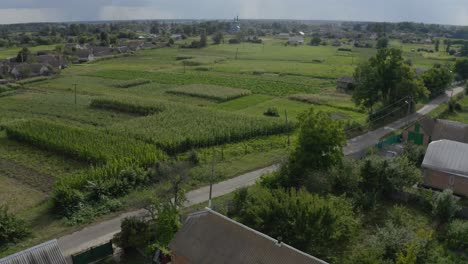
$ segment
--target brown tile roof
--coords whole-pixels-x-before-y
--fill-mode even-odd
[[[190,215],[182,227],[177,233],[169,246],[173,255],[184,258],[190,263],[194,264],[198,263],[211,264],[227,263],[244,264],[257,264],[261,263],[270,264],[281,264],[285,263],[306,264],[322,264],[326,262],[309,255],[290,246],[284,243],[278,243],[278,241],[268,236],[224,216],[210,209],[206,208],[205,210]]]

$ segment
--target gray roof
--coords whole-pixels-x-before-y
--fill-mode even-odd
[[[13,255],[0,259],[0,264],[62,264],[67,264],[67,263],[58,245],[57,240],[53,240],[36,246],[17,253]]]
[[[418,121],[418,122],[425,132],[430,136],[433,134],[436,123],[436,121],[432,118],[425,116]]]
[[[468,125],[463,123],[447,120],[438,119],[437,121],[432,134],[432,140],[438,140],[445,139],[459,142],[468,143]]]
[[[443,172],[457,175],[465,177],[468,177],[468,144],[447,140],[438,140],[430,143],[423,161],[422,166],[423,168],[430,169]]]
[[[177,233],[169,246],[173,255],[184,258],[190,263],[218,264],[219,263],[252,264],[262,263],[277,264],[289,263],[302,264],[320,264],[327,263],[323,261],[296,249],[284,243],[278,243],[278,241],[266,235],[237,222],[210,209],[206,208],[205,210],[190,215],[182,227]]]

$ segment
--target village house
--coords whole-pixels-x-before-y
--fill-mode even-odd
[[[415,144],[422,145],[428,145],[431,141],[444,140],[449,140],[464,143],[468,143],[468,125],[466,124],[454,121],[448,120],[439,119],[435,120],[428,117],[424,117],[416,122],[403,132],[403,142],[411,142]]]
[[[52,74],[52,72],[46,65],[38,63],[20,63],[22,64],[18,64],[13,67],[10,73],[16,80],[21,79],[34,77],[41,76],[46,76]]]
[[[422,164],[423,174],[423,184],[424,186],[440,190],[451,189],[455,194],[468,197],[468,144],[458,142],[449,140],[439,140],[430,143]]]
[[[52,240],[17,253],[0,259],[0,264],[63,264],[68,264],[62,253],[58,245],[57,240]]]
[[[96,47],[92,47],[92,50],[91,48],[94,57],[106,57],[113,56],[114,54],[113,49],[109,47],[94,46]]]
[[[344,92],[347,92],[354,89],[355,82],[353,78],[349,76],[342,76],[344,77],[340,77],[337,81],[337,90]]]
[[[128,42],[127,45],[128,48],[133,51],[137,51],[141,49],[142,49],[143,45],[144,47],[144,42],[140,41],[130,41],[132,42]]]
[[[61,69],[65,68],[65,64],[62,59],[58,56],[52,55],[40,55],[36,57],[36,61],[41,64],[48,65],[49,65],[56,69]]]
[[[278,36],[280,38],[289,38],[290,37],[290,33],[279,33]]]
[[[288,263],[301,264],[325,264],[325,262],[308,254],[235,221],[208,208],[204,210],[189,215],[183,226],[176,234],[169,246],[172,253],[172,264],[217,264],[221,263],[230,264],[246,264],[257,263],[280,264]]]
[[[94,56],[91,50],[87,49],[82,49],[84,50],[76,50],[72,55],[78,58],[73,62],[78,63],[83,63],[87,62],[92,61],[94,60]]]
[[[301,36],[293,36],[295,37],[290,37],[288,41],[288,44],[291,45],[296,45],[294,46],[300,45],[304,45],[304,38]]]
[[[170,38],[172,38],[174,40],[181,40],[182,39],[182,35],[180,34],[172,34]]]

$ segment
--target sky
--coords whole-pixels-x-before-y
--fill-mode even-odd
[[[411,21],[416,22],[457,25],[468,25],[468,0],[0,0],[0,24],[35,22],[57,22],[113,20],[150,19],[231,19],[238,15],[242,19],[285,19],[310,20],[380,21],[385,22]]]

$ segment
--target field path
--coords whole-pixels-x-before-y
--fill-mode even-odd
[[[87,249],[94,246],[108,242],[116,233],[120,232],[120,224],[123,219],[130,216],[146,216],[146,211],[142,209],[123,214],[113,219],[92,225],[69,235],[59,238],[58,243],[64,254],[68,256]],[[347,141],[347,145],[344,149],[345,155],[356,155],[368,148],[378,143],[379,139],[387,134],[404,126],[408,123],[414,121],[433,110],[442,103],[448,100],[452,93],[450,90],[444,95],[435,99],[415,113],[409,116],[396,121],[386,126],[349,140]],[[257,179],[264,174],[278,170],[277,164],[269,167],[247,173],[237,177],[218,183],[213,186],[213,197],[217,197],[231,192],[241,187],[253,185]],[[186,206],[198,204],[208,200],[209,187],[204,187],[187,193],[187,199]],[[453,90],[453,95],[460,93],[464,89],[459,87]]]

